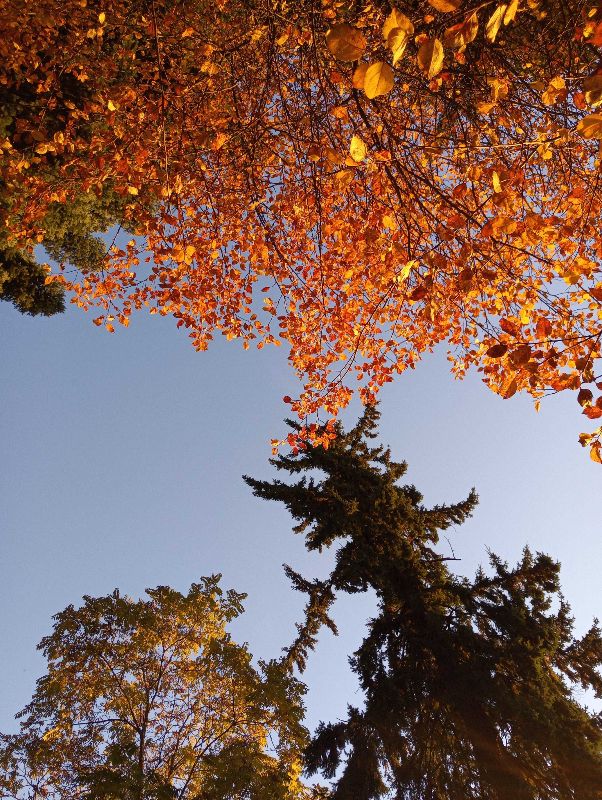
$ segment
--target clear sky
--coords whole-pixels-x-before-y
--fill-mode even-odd
[[[271,476],[269,439],[283,434],[284,394],[295,394],[298,388],[282,347],[244,352],[236,342],[217,341],[208,353],[196,353],[170,318],[135,316],[129,329],[110,335],[92,325],[92,317],[70,307],[66,314],[48,319],[27,318],[0,302],[1,415],[0,544],[1,640],[0,731],[14,730],[13,715],[28,702],[43,665],[34,645],[50,630],[52,615],[87,594],[100,596],[116,588],[136,597],[147,587],[165,583],[183,591],[201,575],[223,572],[223,585],[247,592],[246,613],[236,624],[233,635],[248,642],[255,657],[273,658],[292,638],[304,599],[290,590],[280,566],[286,561],[309,577],[327,572],[329,556],[306,555],[284,508],[254,498],[240,475]],[[460,500],[476,485],[481,501],[472,521],[450,534],[460,571],[469,573],[486,560],[486,546],[510,560],[517,560],[525,543],[562,561],[562,583],[581,632],[602,609],[600,493],[602,471],[577,444],[577,434],[591,423],[580,415],[574,393],[545,400],[538,415],[526,397],[504,401],[487,390],[476,373],[461,383],[451,379],[443,349],[386,388],[382,395],[382,440],[392,445],[394,457],[409,461],[409,479],[423,492],[428,503]],[[372,600],[358,597],[338,602],[337,620],[342,633],[337,641],[326,631],[308,670],[308,724],[334,718],[360,699],[345,658],[359,640]],[[351,423],[360,411],[356,405],[344,418]]]

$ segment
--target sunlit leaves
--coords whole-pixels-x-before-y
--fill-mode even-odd
[[[261,664],[256,671],[246,648],[233,642],[226,626],[241,613],[243,595],[219,588],[219,576],[211,576],[193,585],[186,595],[164,586],[147,590],[147,599],[135,601],[116,591],[106,597],[85,597],[81,608],[70,606],[55,617],[54,631],[39,644],[48,662],[46,675],[39,683],[31,704],[26,707],[20,733],[0,741],[1,782],[12,772],[12,798],[24,800],[33,781],[37,792],[49,800],[62,800],[84,796],[106,797],[107,786],[116,785],[123,798],[174,797],[189,800],[203,796],[218,798],[268,795],[276,800],[307,800],[306,788],[300,783],[299,762],[307,734],[301,725],[303,687],[275,662]]]
[[[461,0],[428,0],[429,4],[434,8],[439,11],[443,13],[449,13],[455,11],[459,8],[461,4]]]
[[[351,158],[356,162],[362,162],[366,158],[367,152],[367,148],[365,144],[360,137],[354,135],[351,140],[349,150]]]
[[[514,20],[518,11],[520,0],[512,0],[506,7],[504,14],[503,21],[504,25],[507,25]]]
[[[349,402],[356,385],[364,402],[442,341],[449,341],[452,370],[460,377],[475,366],[491,389],[506,396],[525,391],[541,402],[547,393],[576,390],[599,374],[602,291],[599,233],[602,199],[599,172],[602,86],[592,45],[598,35],[597,11],[586,23],[571,0],[561,16],[515,1],[471,8],[451,2],[435,8],[295,4],[246,6],[230,0],[227,19],[188,1],[155,9],[157,24],[127,0],[112,5],[102,46],[84,34],[97,23],[98,11],[72,1],[50,0],[53,25],[32,0],[25,0],[28,26],[11,25],[0,39],[17,43],[4,51],[4,86],[18,79],[27,90],[14,122],[1,134],[4,231],[22,249],[45,240],[40,220],[75,193],[87,198],[113,185],[138,236],[101,254],[102,271],[60,271],[51,281],[71,291],[74,304],[91,312],[98,327],[125,325],[136,311],[172,316],[196,349],[205,350],[217,334],[248,347],[288,342],[291,362],[304,387],[290,408],[310,420],[320,409],[333,416]],[[82,97],[65,98],[51,129],[44,126],[62,95],[61,80],[81,87]]]
[[[393,9],[385,21],[382,30],[383,38],[387,43],[392,32],[397,29],[406,33],[408,37],[414,35],[414,26],[410,19],[404,14],[396,9]]]
[[[448,28],[444,34],[443,41],[445,46],[455,49],[462,49],[475,39],[478,32],[478,18],[476,13],[473,13],[464,21]]]
[[[580,120],[577,126],[578,133],[583,137],[587,139],[602,139],[602,113],[592,113]]]
[[[357,61],[363,54],[366,47],[366,41],[364,36],[360,30],[344,23],[333,26],[326,35],[326,40],[328,48],[334,57],[341,61]]]
[[[363,87],[366,96],[371,99],[384,95],[390,92],[394,84],[394,74],[392,69],[386,62],[380,61],[370,65],[365,72]]]
[[[427,75],[428,78],[433,78],[441,71],[444,59],[444,52],[442,44],[438,38],[428,39],[422,43],[418,51],[417,60],[420,67]]]
[[[396,65],[403,55],[404,55],[408,41],[410,41],[410,37],[407,32],[400,28],[394,28],[390,33],[387,39],[387,47],[391,50],[393,59],[393,65]]]
[[[488,20],[485,26],[485,35],[488,41],[492,43],[495,42],[498,33],[503,21],[508,8],[506,4],[503,4],[498,6]]]
[[[414,33],[414,26],[410,19],[402,13],[395,9],[393,9],[383,25],[382,33],[388,47],[392,53],[394,66],[400,60],[404,53],[407,45]]]

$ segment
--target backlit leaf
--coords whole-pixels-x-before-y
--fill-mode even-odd
[[[354,161],[359,163],[365,159],[367,154],[367,148],[365,144],[360,137],[354,135],[351,140],[349,151],[352,159]]]
[[[590,449],[590,457],[592,461],[602,464],[602,448],[598,442],[597,444]]]
[[[362,56],[366,48],[366,41],[364,36],[360,30],[344,23],[340,23],[332,27],[327,33],[326,38],[328,48],[334,57],[341,61],[356,61]]]
[[[371,99],[387,94],[393,88],[394,82],[394,74],[392,68],[385,62],[380,61],[370,65],[366,72],[364,82],[364,91],[367,97]]]
[[[384,40],[388,42],[390,34],[394,29],[398,28],[405,32],[409,36],[413,35],[414,31],[414,25],[408,17],[396,9],[393,9],[387,18],[383,26],[382,32]]]
[[[501,343],[492,346],[486,351],[486,355],[490,357],[496,359],[502,357],[508,350],[507,345]]]
[[[508,4],[504,14],[503,20],[503,24],[507,25],[514,20],[518,11],[518,8],[520,0],[510,0],[512,1]]]
[[[445,31],[443,39],[445,46],[455,49],[461,49],[471,42],[475,40],[478,30],[478,18],[475,12],[463,22],[450,27]]]
[[[444,52],[442,43],[436,38],[426,40],[420,47],[417,58],[418,64],[423,71],[427,73],[428,78],[433,78],[441,71],[444,59]]]
[[[588,104],[595,107],[602,102],[602,75],[595,75],[586,79],[583,84],[585,99]]]
[[[364,85],[366,73],[370,65],[367,63],[361,63],[355,70],[352,77],[352,84],[354,88],[360,90],[364,88]]]
[[[587,139],[602,139],[602,113],[593,113],[580,120],[577,126],[577,132],[583,137]]]
[[[487,22],[485,29],[485,36],[489,42],[495,42],[498,32],[504,18],[507,8],[506,3],[498,6]]]
[[[387,45],[392,53],[394,66],[404,54],[407,44],[410,40],[411,37],[407,34],[407,32],[400,28],[394,28],[390,33],[387,41]]]
[[[582,388],[579,392],[577,396],[577,402],[583,407],[591,403],[593,399],[593,393],[590,389]]]
[[[429,4],[434,8],[439,11],[443,13],[447,13],[455,11],[459,8],[461,4],[461,0],[428,0]]]

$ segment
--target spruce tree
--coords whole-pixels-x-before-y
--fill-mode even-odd
[[[393,461],[388,449],[373,445],[379,413],[369,407],[358,424],[347,434],[340,428],[329,448],[310,445],[297,455],[280,455],[271,463],[299,478],[294,482],[246,480],[257,496],[284,503],[298,523],[294,531],[304,534],[308,550],[336,547],[336,565],[326,581],[310,581],[286,567],[295,588],[308,593],[305,619],[284,659],[302,669],[322,625],[334,626],[328,612],[338,592],[357,593],[373,589],[378,599],[378,613],[368,624],[365,639],[350,660],[365,696],[364,708],[349,707],[346,720],[320,724],[306,754],[307,770],[334,780],[334,800],[371,800],[386,796],[402,800],[594,800],[602,799],[602,719],[578,703],[573,692],[577,684],[602,696],[602,638],[597,622],[582,639],[575,639],[569,608],[560,594],[559,565],[546,555],[525,550],[515,568],[490,554],[491,570],[478,572],[473,580],[455,576],[436,546],[441,532],[464,521],[478,503],[474,490],[462,503],[425,508],[415,486],[399,484],[407,465]]]

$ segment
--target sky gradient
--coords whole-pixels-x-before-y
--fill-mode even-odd
[[[0,430],[4,453],[0,478],[0,549],[1,637],[0,731],[15,730],[14,714],[28,702],[44,664],[34,646],[51,628],[51,615],[88,595],[104,595],[115,588],[136,597],[146,588],[166,583],[184,592],[199,576],[221,571],[223,587],[247,592],[246,611],[232,631],[259,658],[272,658],[293,638],[304,600],[290,589],[280,566],[285,561],[310,578],[327,573],[330,555],[307,555],[284,507],[254,498],[240,475],[271,476],[269,438],[282,436],[287,409],[280,398],[299,392],[283,347],[244,352],[237,342],[216,341],[207,353],[196,353],[171,318],[135,316],[129,329],[111,335],[93,326],[91,316],[69,306],[67,313],[48,319],[28,319],[3,302],[0,306],[2,396]],[[468,574],[487,559],[486,547],[515,562],[525,543],[562,561],[561,582],[581,633],[602,610],[601,582],[602,545],[599,505],[602,471],[577,444],[577,434],[591,423],[580,415],[574,392],[545,400],[538,415],[528,397],[502,400],[485,388],[476,372],[460,383],[450,376],[443,348],[381,392],[381,440],[391,445],[394,457],[409,461],[408,479],[424,493],[426,504],[458,501],[475,485],[481,501],[471,521],[449,534],[460,572]],[[325,631],[306,674],[308,725],[343,714],[346,704],[361,702],[345,657],[362,638],[363,624],[372,609],[371,597],[339,600],[335,616],[341,630],[338,639]],[[356,403],[343,417],[352,424],[360,411]]]

